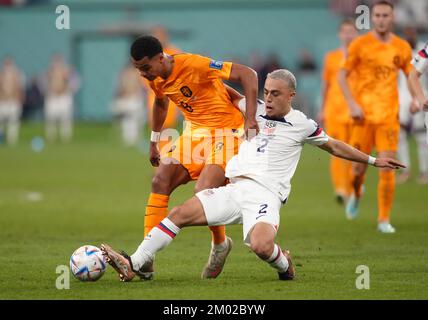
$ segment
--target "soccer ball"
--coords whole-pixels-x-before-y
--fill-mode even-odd
[[[106,263],[101,251],[98,247],[90,245],[84,245],[73,252],[70,259],[70,268],[73,274],[78,280],[83,281],[95,281],[99,279],[104,273],[106,269]]]

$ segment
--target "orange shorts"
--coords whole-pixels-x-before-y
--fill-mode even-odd
[[[169,147],[167,152],[161,152],[162,158],[165,162],[165,158],[173,159],[174,163],[181,163],[187,170],[192,180],[197,180],[204,166],[208,164],[216,164],[225,169],[227,163],[232,157],[238,153],[239,147],[241,140],[236,135],[217,136],[210,136],[182,135]]]
[[[324,129],[327,134],[328,135],[334,139],[335,139],[348,143],[351,135],[351,125],[348,123],[343,123],[333,121],[329,121],[327,120],[324,125]]]
[[[391,151],[396,152],[398,147],[398,141],[400,126],[398,121],[390,124],[376,124],[361,122],[363,123],[355,122],[352,126],[350,144],[357,149],[365,153],[370,154],[373,148],[375,148],[378,154],[380,152]]]

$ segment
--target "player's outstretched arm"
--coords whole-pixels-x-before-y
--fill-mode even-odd
[[[405,165],[404,165],[395,159],[389,158],[375,158],[368,155],[339,140],[329,138],[328,142],[318,146],[322,149],[326,151],[335,156],[351,161],[363,163],[370,164],[376,167],[382,168],[386,168],[395,169],[405,168]]]
[[[257,122],[255,118],[257,109],[258,82],[257,73],[252,69],[246,66],[239,64],[233,63],[229,79],[231,81],[240,83],[243,88],[244,93],[246,100],[245,128],[245,131],[248,137],[257,134],[259,130]]]
[[[152,130],[150,148],[150,161],[152,165],[156,167],[159,166],[160,159],[160,155],[158,147],[158,142],[160,138],[160,133],[166,118],[168,110],[169,100],[166,96],[162,98],[155,97],[153,106],[152,125]]]

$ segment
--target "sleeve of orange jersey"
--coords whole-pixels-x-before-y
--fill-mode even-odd
[[[352,70],[354,70],[357,65],[359,62],[359,58],[360,46],[358,41],[357,40],[359,39],[355,40],[349,45],[348,52],[341,65],[341,68],[346,70],[349,74]]]
[[[199,69],[208,79],[219,78],[226,80],[229,79],[232,67],[232,62],[226,62],[214,60],[207,57],[200,56],[195,54],[193,64],[194,67]]]
[[[407,42],[404,44],[403,51],[403,63],[401,67],[402,71],[407,75],[408,77],[413,67],[411,63],[412,59],[412,50],[409,44]]]

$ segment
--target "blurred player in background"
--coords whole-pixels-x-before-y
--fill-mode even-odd
[[[411,48],[408,43],[391,32],[394,22],[394,12],[393,5],[387,1],[379,1],[373,5],[371,12],[372,24],[374,28],[370,32],[358,37],[350,44],[347,57],[339,73],[339,81],[353,120],[350,144],[365,153],[369,153],[375,148],[379,157],[387,157],[392,158],[396,155],[400,127],[398,118],[399,106],[398,87],[397,80],[400,69],[408,76],[412,67],[410,63],[412,54]],[[390,222],[390,218],[395,188],[395,171],[387,169],[381,169],[379,175],[378,192],[378,230],[383,233],[394,233],[395,229]],[[347,203],[346,212],[348,218],[352,219],[357,216],[362,186],[367,168],[365,164],[353,164],[352,181],[353,192]],[[348,83],[347,76],[353,73],[358,74],[355,83]]]
[[[20,119],[22,111],[22,107],[24,98],[24,78],[11,57],[6,57],[3,62],[2,68],[0,70],[0,136],[6,135],[6,140],[9,145],[13,145],[17,142],[19,137]]]
[[[408,144],[408,139],[410,134],[414,136],[416,142],[418,155],[419,172],[418,183],[423,184],[428,183],[428,145],[426,141],[425,130],[425,113],[417,107],[417,101],[413,99],[407,84],[407,77],[400,71],[399,80],[399,88],[400,114],[399,112],[401,130],[400,131],[398,151],[398,159],[406,166],[397,177],[397,183],[403,183],[409,180],[411,173],[411,167],[410,154]],[[405,38],[413,48],[413,55],[416,55],[424,47],[424,43],[417,41],[417,30],[413,27],[408,27],[404,29]],[[426,77],[422,77],[422,86],[426,88]]]
[[[55,141],[57,134],[57,127],[58,127],[60,139],[64,142],[70,141],[72,137],[73,121],[73,94],[77,89],[77,80],[76,76],[65,62],[63,56],[56,54],[53,57],[45,78],[45,102],[44,106],[45,120],[45,128],[46,136],[49,141]]]
[[[128,64],[121,72],[118,80],[117,97],[113,103],[112,110],[115,116],[119,118],[123,143],[128,146],[133,146],[138,143],[141,130],[146,121],[146,114],[145,110],[146,102],[144,98],[143,90],[141,87],[141,82],[139,74],[131,64]]]
[[[159,40],[151,36],[143,36],[134,41],[131,47],[131,55],[134,66],[139,70],[142,77],[146,78],[155,94],[153,109],[152,129],[150,149],[150,160],[153,166],[159,167],[152,181],[151,190],[146,209],[145,220],[145,235],[167,215],[170,194],[179,186],[193,180],[197,180],[195,188],[196,192],[209,188],[221,186],[226,183],[224,171],[227,162],[238,150],[240,129],[245,126],[245,130],[259,130],[255,118],[258,86],[256,73],[251,69],[242,65],[212,60],[206,57],[193,54],[185,54],[169,55],[165,53]],[[231,239],[226,236],[224,226],[210,227],[212,234],[212,248],[208,262],[202,273],[202,278],[214,278],[219,275],[232,245]],[[171,100],[180,108],[188,124],[182,135],[174,143],[171,148],[160,150],[158,144]],[[232,104],[230,95],[221,80],[228,80],[240,83],[244,89],[247,102],[247,113],[245,120],[241,112]],[[144,267],[144,278],[151,279],[153,275],[153,264]]]
[[[137,275],[141,274],[140,270],[144,265],[152,262],[156,253],[169,245],[183,227],[199,225],[243,224],[243,240],[258,257],[277,271],[279,280],[294,280],[295,270],[288,250],[283,251],[275,241],[280,221],[280,210],[282,205],[286,203],[291,190],[291,181],[298,164],[304,144],[308,143],[318,147],[336,156],[361,163],[369,163],[375,167],[396,169],[402,166],[396,159],[383,158],[373,158],[338,140],[328,137],[318,124],[300,111],[293,109],[291,104],[296,92],[297,82],[293,74],[287,70],[281,69],[268,74],[264,89],[265,104],[261,103],[257,112],[257,120],[261,129],[257,136],[242,143],[238,154],[229,161],[226,168],[226,176],[232,181],[228,185],[199,192],[183,204],[172,209],[169,215],[153,228],[132,256],[118,253],[109,246],[102,243],[101,248],[107,260],[118,273],[123,281],[130,281]]]
[[[425,112],[425,124],[427,131],[427,135],[426,140],[428,144],[428,97],[424,94],[421,83],[420,78],[423,74],[428,72],[428,44],[426,44],[424,48],[417,53],[412,61],[414,67],[410,73],[409,78],[410,87],[413,95],[416,99],[418,103],[417,107]]]
[[[351,117],[337,79],[338,73],[347,53],[347,49],[352,40],[358,36],[358,32],[355,26],[355,21],[351,19],[346,19],[340,24],[338,35],[341,46],[338,48],[327,53],[325,57],[322,75],[323,84],[322,91],[323,102],[320,112],[319,121],[323,123],[327,134],[333,138],[348,143],[350,135]],[[345,202],[351,192],[350,187],[350,178],[351,162],[332,156],[330,162],[330,173],[337,201],[341,204]],[[348,79],[351,82],[355,81],[355,73]]]

